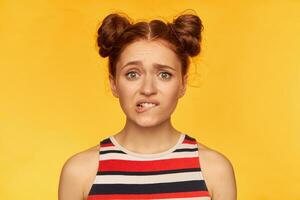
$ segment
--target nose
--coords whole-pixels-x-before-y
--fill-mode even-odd
[[[153,77],[149,75],[150,76],[145,76],[145,78],[142,82],[141,88],[140,89],[140,93],[148,96],[154,94],[156,94],[157,90],[155,81],[152,79],[154,79]]]

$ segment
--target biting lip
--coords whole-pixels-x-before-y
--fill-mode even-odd
[[[157,105],[159,105],[159,102],[157,100],[149,99],[140,99],[142,100],[138,100],[136,104],[136,106],[137,106],[142,103],[151,103]]]
[[[153,101],[145,100],[147,101],[140,100],[136,105],[136,109],[135,109],[137,113],[143,113],[151,110],[156,108],[157,106],[158,108],[159,103],[160,102],[156,101],[151,100]],[[151,103],[155,105],[152,106],[140,105],[143,103]]]

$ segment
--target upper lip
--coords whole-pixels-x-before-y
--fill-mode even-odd
[[[141,103],[152,103],[158,105],[159,105],[159,102],[157,100],[151,99],[141,99],[137,101],[136,105],[140,104]]]

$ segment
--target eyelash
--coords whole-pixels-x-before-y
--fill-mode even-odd
[[[165,78],[167,79],[170,79],[172,76],[172,74],[168,72],[163,72],[161,73],[168,74],[169,78]],[[130,79],[132,79],[127,76],[132,73],[136,73],[136,71],[131,71],[127,73],[126,72],[126,77],[128,77]]]

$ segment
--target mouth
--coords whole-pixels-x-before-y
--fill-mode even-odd
[[[157,107],[159,104],[153,103],[143,102],[145,103],[138,103],[136,106],[136,111],[139,113],[141,113],[152,109]]]

